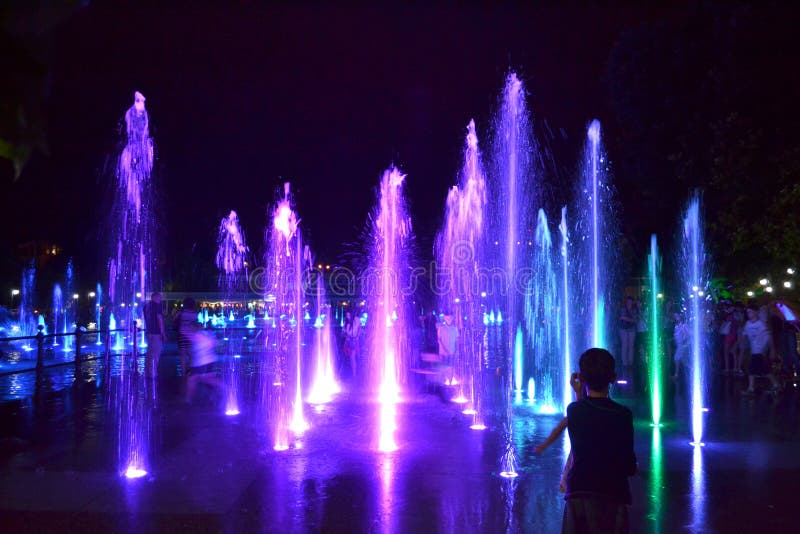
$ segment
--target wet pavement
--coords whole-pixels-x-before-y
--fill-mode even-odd
[[[516,405],[513,436],[520,462],[520,477],[509,481],[497,475],[503,443],[502,426],[495,422],[485,431],[473,431],[459,407],[420,387],[406,392],[398,411],[397,452],[383,454],[374,450],[377,405],[359,391],[341,393],[331,405],[305,410],[311,428],[286,451],[276,453],[261,431],[254,399],[245,400],[241,416],[225,417],[215,394],[205,390],[191,406],[182,402],[175,355],[163,357],[158,385],[158,402],[151,407],[150,474],[132,481],[118,475],[114,427],[108,408],[109,390],[101,359],[82,364],[76,384],[73,364],[47,369],[36,392],[34,372],[0,376],[0,388],[16,387],[15,395],[4,394],[0,409],[0,524],[3,532],[435,532],[559,532],[564,502],[557,488],[567,448],[563,439],[537,458],[532,451],[559,421],[559,416],[536,415],[526,404]],[[666,402],[666,426],[656,431],[647,422],[647,401],[639,394],[634,376],[614,396],[633,409],[636,419],[635,445],[641,472],[631,479],[633,502],[630,511],[633,532],[794,532],[797,513],[795,488],[800,474],[800,424],[797,388],[791,385],[777,397],[742,398],[739,378],[713,376],[705,448],[691,448],[682,384],[670,384]]]

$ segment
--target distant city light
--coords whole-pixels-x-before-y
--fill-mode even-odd
[[[79,299],[79,294],[75,293],[74,295],[73,293],[73,299],[77,299],[75,300]]]
[[[657,296],[658,299],[663,299],[664,297],[663,293],[658,293]]]
[[[136,298],[141,298],[142,296],[143,295],[139,292],[136,293]]]
[[[773,292],[773,288],[771,286],[767,286],[765,289],[766,292],[771,293]]]
[[[784,281],[783,284],[784,287],[789,289],[792,288],[792,282],[790,281]]]
[[[88,296],[90,297],[88,298],[93,298],[97,295],[96,294],[95,292],[89,292]]]
[[[752,291],[747,291],[747,293],[746,293],[748,297],[752,297],[754,296],[754,292]]]
[[[764,278],[762,278],[759,282],[759,284],[763,286],[767,286],[769,283],[768,279]]]
[[[20,290],[16,289],[12,289],[11,291],[11,295],[14,296],[16,296],[20,294]]]
[[[787,268],[787,274],[791,275],[795,274],[795,270],[792,268]]]

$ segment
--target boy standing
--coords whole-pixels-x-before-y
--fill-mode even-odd
[[[572,449],[573,464],[566,476],[565,507],[562,528],[563,533],[628,533],[629,527],[627,506],[632,502],[627,478],[637,472],[636,457],[633,448],[633,429],[632,414],[629,409],[611,400],[608,395],[610,385],[616,378],[614,357],[606,350],[593,347],[582,354],[579,361],[580,381],[587,391],[585,397],[569,405],[567,409],[568,430]]]
[[[772,343],[771,335],[765,322],[760,319],[758,309],[754,304],[747,307],[747,321],[744,326],[743,332],[749,343],[751,354],[748,375],[748,389],[743,391],[743,395],[751,395],[755,393],[754,387],[756,378],[765,376],[769,378],[772,384],[770,393],[775,393],[779,391],[780,387],[770,369],[770,364],[768,359]]]

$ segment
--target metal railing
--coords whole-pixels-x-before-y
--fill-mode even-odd
[[[38,334],[31,336],[5,337],[0,339],[1,344],[36,340],[36,362],[34,367],[0,371],[0,375],[6,375],[34,371],[41,372],[46,367],[53,367],[73,364],[79,373],[82,362],[96,360],[101,357],[95,353],[95,356],[84,358],[81,342],[84,337],[94,336],[98,337],[105,334],[105,342],[102,357],[107,361],[111,353],[111,339],[113,333],[122,332],[132,332],[127,329],[88,330],[78,327],[72,332],[49,334],[43,334],[44,326],[38,325]],[[53,344],[47,345],[44,340],[63,338],[74,337],[75,344],[73,360],[60,362],[45,366],[45,356],[48,350],[53,348]],[[139,328],[133,327],[133,338],[135,341]]]

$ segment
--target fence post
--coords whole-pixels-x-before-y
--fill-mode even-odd
[[[82,333],[80,328],[77,324],[74,334],[75,338],[75,346],[74,365],[75,367],[74,380],[77,381],[79,380],[81,368],[81,335]]]

